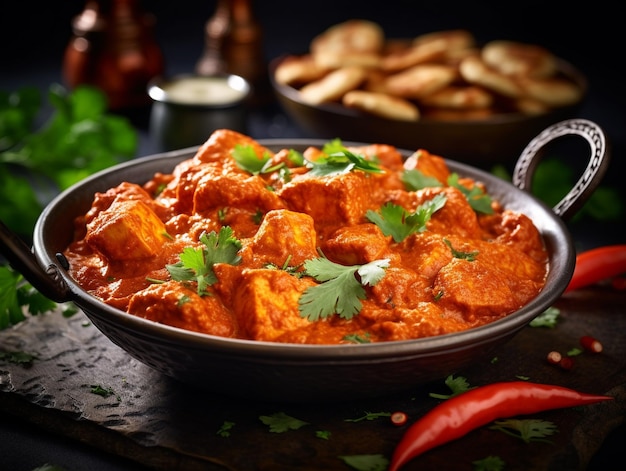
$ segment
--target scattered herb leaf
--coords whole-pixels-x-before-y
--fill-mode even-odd
[[[15,271],[8,265],[0,266],[0,330],[5,329],[26,319],[23,309],[24,307],[30,315],[39,315],[54,310],[58,305],[44,296],[25,280],[21,274]],[[64,308],[70,313],[76,308],[69,305]]]
[[[60,466],[47,463],[43,465],[33,469],[32,471],[66,471],[66,468],[64,468]]]
[[[319,430],[315,432],[315,436],[318,438],[325,440],[329,440],[331,436],[331,432],[326,430]]]
[[[388,412],[368,412],[366,411],[365,415],[357,418],[355,419],[344,419],[344,421],[349,422],[360,422],[365,420],[370,421],[378,419],[382,417],[390,417],[392,413]]]
[[[544,437],[553,435],[558,432],[558,428],[553,422],[535,419],[508,419],[495,421],[493,425],[488,428],[500,431],[517,438],[522,439],[525,443],[536,442],[553,443]]]
[[[501,471],[505,469],[505,463],[500,457],[491,455],[479,460],[477,460],[472,462],[473,468],[474,471]]]
[[[268,416],[258,416],[262,423],[269,426],[270,432],[277,433],[282,433],[291,430],[296,430],[308,424],[308,423],[288,415],[282,411]]]
[[[339,458],[352,468],[358,471],[386,471],[389,465],[389,460],[384,455],[378,454],[363,455],[339,456]]]
[[[5,360],[11,363],[27,365],[31,365],[36,358],[37,360],[37,354],[31,354],[24,352],[20,351],[14,352],[4,352],[0,351],[0,360]]]
[[[443,241],[450,249],[454,258],[463,259],[471,262],[475,260],[479,252],[478,251],[468,252],[459,251],[454,248],[451,243],[448,239],[444,238]]]
[[[576,356],[577,356],[583,353],[583,349],[576,347],[574,347],[567,352],[567,356],[571,357]]]
[[[463,377],[454,377],[453,375],[449,375],[445,380],[445,383],[453,393],[446,395],[434,393],[430,393],[429,396],[438,399],[448,399],[455,396],[474,388],[469,386],[467,379]]]
[[[105,388],[99,385],[91,385],[90,390],[90,392],[94,394],[99,395],[105,398],[109,397],[116,394],[112,388]]]
[[[540,327],[553,328],[556,326],[558,319],[560,315],[560,310],[555,307],[550,307],[547,309],[532,320],[529,324],[532,327]]]
[[[224,421],[216,433],[218,436],[225,437],[225,438],[230,436],[230,432],[233,428],[235,426],[235,422],[228,421]]]

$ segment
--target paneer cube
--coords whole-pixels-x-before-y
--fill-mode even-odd
[[[266,214],[257,232],[243,252],[252,259],[251,264],[256,267],[260,267],[268,263],[281,266],[286,262],[291,266],[299,266],[309,259],[315,258],[319,255],[316,249],[316,233],[314,227],[313,219],[308,215],[287,210],[273,210]]]
[[[357,224],[365,221],[365,214],[368,209],[375,209],[379,204],[376,180],[363,172],[351,172],[343,175],[315,178],[304,177],[299,179],[294,179],[283,187],[279,195],[287,204],[290,209],[310,215],[315,221],[318,231],[323,225],[334,229],[342,226]]]
[[[152,209],[143,202],[138,200],[128,200],[113,203],[109,208],[101,212],[97,216],[87,227],[86,242],[109,260],[128,260],[141,259],[154,256],[158,253],[166,240],[166,229],[164,224]]]
[[[263,212],[284,207],[283,203],[274,192],[268,189],[265,183],[260,177],[238,174],[223,174],[214,172],[205,174],[198,182],[193,199],[193,211],[200,214],[217,209],[226,209],[230,207],[244,208],[252,210],[259,210]]]
[[[244,337],[254,340],[272,341],[286,332],[309,325],[310,321],[300,316],[298,304],[301,295],[307,287],[315,285],[311,278],[296,278],[285,271],[273,269],[244,269],[233,294],[233,311],[238,324]]]

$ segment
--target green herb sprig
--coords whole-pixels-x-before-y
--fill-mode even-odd
[[[402,207],[392,203],[387,203],[381,207],[380,214],[369,209],[366,214],[367,219],[377,225],[382,231],[387,236],[391,235],[396,243],[401,242],[413,233],[420,233],[425,231],[427,222],[430,220],[433,214],[444,206],[447,200],[445,194],[439,193],[429,200],[420,205],[414,212],[409,212]]]
[[[138,135],[126,118],[108,113],[106,97],[100,90],[89,86],[80,86],[69,92],[59,84],[53,84],[48,91],[48,100],[53,109],[52,114],[42,126],[35,130],[38,115],[42,110],[42,100],[38,89],[27,87],[11,93],[0,92],[0,202],[0,217],[9,228],[22,236],[31,237],[35,222],[47,202],[60,191],[96,172],[129,159],[135,155],[138,145]]]
[[[345,319],[350,319],[359,313],[362,306],[361,300],[366,297],[364,286],[374,286],[382,279],[389,264],[389,259],[376,260],[363,265],[344,266],[333,262],[323,257],[307,260],[304,265],[306,274],[316,279],[320,284],[307,288],[299,299],[299,309],[301,317],[314,321],[336,314]]]
[[[165,265],[173,280],[185,282],[193,281],[197,282],[197,293],[201,296],[209,295],[208,287],[218,281],[212,267],[217,263],[226,263],[237,266],[242,260],[238,253],[242,246],[240,241],[234,237],[232,229],[224,225],[219,232],[203,233],[199,239],[204,245],[196,248],[192,247],[186,247],[180,255],[180,261],[174,264]]]

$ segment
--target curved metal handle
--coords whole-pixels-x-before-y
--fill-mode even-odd
[[[577,135],[582,137],[589,143],[591,154],[587,166],[579,180],[557,205],[553,207],[553,211],[564,220],[570,219],[587,201],[600,182],[607,170],[610,158],[610,151],[607,138],[602,128],[594,122],[584,119],[570,119],[551,125],[543,131],[529,143],[521,154],[515,166],[512,179],[513,184],[523,190],[530,191],[533,176],[536,168],[542,156],[542,150],[549,143],[560,137],[568,135]]]
[[[70,298],[70,291],[60,274],[57,266],[51,265],[45,270],[40,266],[31,250],[21,238],[14,233],[0,220],[0,251],[6,258],[12,267],[22,274],[40,293],[55,302],[67,302]]]

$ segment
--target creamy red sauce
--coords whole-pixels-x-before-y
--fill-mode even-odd
[[[64,253],[70,264],[70,274],[84,289],[105,303],[141,317],[180,328],[219,336],[278,342],[338,344],[353,336],[373,342],[413,339],[466,330],[497,320],[521,308],[538,294],[545,284],[548,256],[537,228],[527,216],[503,208],[492,200],[492,215],[474,211],[461,191],[453,186],[431,187],[409,192],[401,180],[404,171],[414,169],[445,184],[451,172],[442,158],[421,149],[406,160],[393,145],[370,145],[349,150],[378,162],[383,173],[351,172],[335,176],[311,177],[306,167],[297,167],[288,157],[288,148],[274,153],[249,137],[226,129],[214,132],[194,156],[178,165],[171,174],[156,174],[144,185],[125,182],[95,196],[90,210],[76,220],[75,239]],[[305,289],[319,284],[311,276],[299,276],[275,267],[301,267],[306,261],[320,256],[320,250],[330,261],[349,266],[389,259],[384,276],[375,286],[367,285],[361,310],[349,320],[336,315],[313,321],[301,315],[298,302]],[[185,247],[200,247],[200,234],[220,231],[226,225],[241,243],[241,264],[216,263],[213,268],[217,281],[209,287],[209,295],[199,295],[194,282],[173,281],[165,265],[178,263]],[[388,202],[412,211],[438,193],[445,194],[446,204],[432,215],[424,230],[397,242],[365,217],[368,210],[377,211]],[[277,172],[254,175],[239,167],[231,154],[236,145],[250,146],[260,158],[265,155],[290,169],[290,179],[285,179]],[[309,148],[303,153],[312,162],[322,154],[322,149]],[[456,257],[453,251],[477,254],[473,261]],[[462,177],[458,182],[468,188],[483,184]]]

